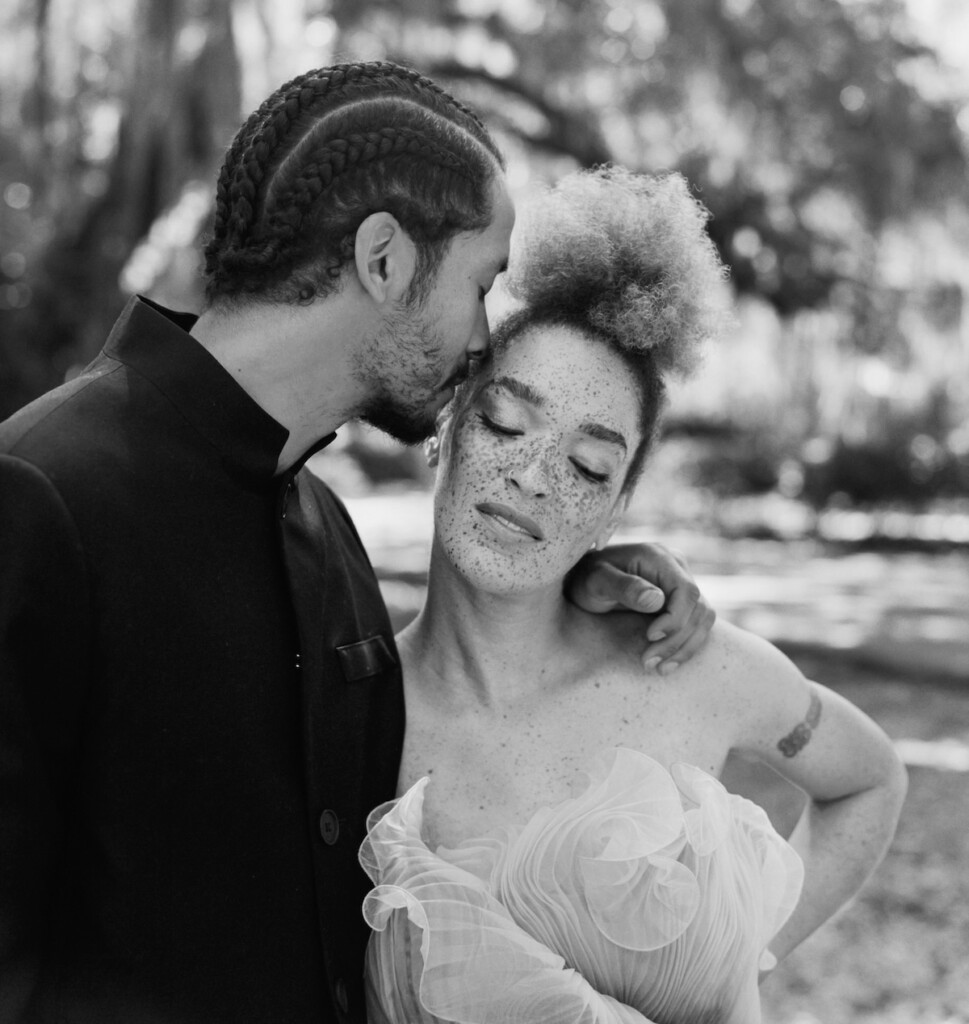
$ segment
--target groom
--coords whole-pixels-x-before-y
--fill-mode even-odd
[[[505,265],[513,216],[498,151],[479,119],[430,82],[407,69],[374,62],[312,71],[277,91],[248,120],[230,147],[219,181],[213,237],[206,250],[208,305],[198,320],[138,298],[130,302],[98,357],[80,377],[44,396],[0,426],[0,1021],[79,1024],[285,1024],[364,1020],[360,979],[366,932],[359,909],[367,883],[355,860],[369,809],[394,795],[404,720],[400,675],[391,629],[372,570],[345,510],[328,488],[301,467],[348,418],[361,417],[405,441],[419,440],[489,344],[483,297]],[[683,661],[702,642],[712,617],[689,579],[664,553],[645,547],[608,556],[643,572],[673,595],[658,626],[669,634],[657,654]],[[643,584],[604,564],[573,596],[589,606],[642,602]]]

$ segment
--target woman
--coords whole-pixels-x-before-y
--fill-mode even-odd
[[[433,545],[426,605],[399,639],[406,683],[407,729],[397,803],[380,809],[360,856],[375,884],[364,911],[374,929],[367,964],[370,1023],[445,1020],[467,1022],[626,1022],[753,1024],[760,1019],[758,979],[855,892],[888,847],[904,794],[905,774],[884,733],[851,704],[808,680],[771,645],[720,622],[705,647],[668,682],[643,673],[639,634],[629,615],[592,616],[562,600],[562,578],[583,552],[605,540],[621,517],[655,431],[666,376],[690,371],[701,340],[716,330],[721,270],[704,230],[705,214],[677,176],[654,180],[603,170],[572,176],[536,205],[519,233],[509,285],[525,306],[495,331],[491,360],[464,390],[440,431]],[[756,805],[726,792],[716,779],[731,751],[759,758],[808,792],[808,835],[803,864]]]

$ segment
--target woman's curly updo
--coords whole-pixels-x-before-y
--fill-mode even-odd
[[[567,326],[602,340],[619,354],[640,384],[642,441],[629,464],[625,489],[634,486],[654,435],[665,396],[666,377],[686,378],[696,367],[703,342],[717,334],[725,319],[726,273],[705,227],[710,214],[691,194],[681,175],[645,176],[612,166],[572,173],[547,192],[525,204],[515,232],[505,288],[523,305],[495,328],[492,345],[495,354],[533,328]]]
[[[416,245],[418,264],[410,298],[421,298],[455,234],[486,228],[492,216],[491,186],[504,161],[480,119],[434,83],[410,69],[386,62],[363,62],[315,69],[283,85],[250,116],[229,147],[218,181],[213,233],[205,249],[206,298],[215,305],[242,298],[261,301],[307,302],[332,290],[353,253],[356,230],[366,217],[381,210],[393,214]]]

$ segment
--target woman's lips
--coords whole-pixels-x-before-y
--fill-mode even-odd
[[[482,502],[475,506],[479,512],[494,519],[508,530],[523,535],[527,535],[539,542],[544,539],[544,534],[541,528],[534,520],[520,512],[504,504],[492,502]]]

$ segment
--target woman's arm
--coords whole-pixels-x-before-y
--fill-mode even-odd
[[[853,704],[819,684],[808,681],[784,655],[766,641],[727,626],[728,672],[732,717],[737,731],[735,749],[758,757],[805,791],[809,801],[792,841],[805,861],[805,884],[795,911],[770,944],[771,953],[782,959],[853,896],[882,859],[892,839],[907,788],[906,772],[889,739],[877,724]]]

